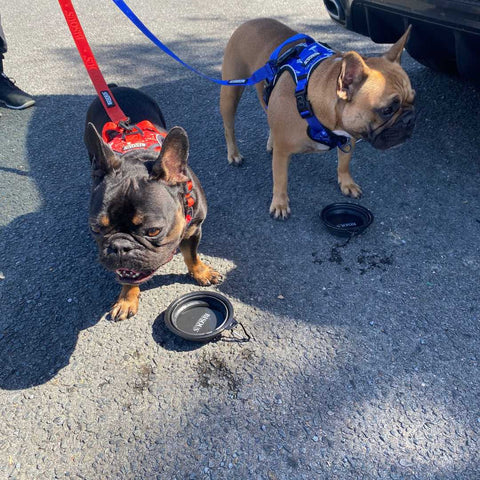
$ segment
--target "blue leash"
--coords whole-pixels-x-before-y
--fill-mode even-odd
[[[273,70],[270,64],[268,63],[256,71],[247,79],[241,79],[223,80],[212,78],[188,64],[182,60],[153,34],[126,4],[123,0],[112,0],[117,6],[137,28],[159,48],[183,66],[200,76],[210,81],[220,85],[241,86],[248,86],[253,85],[262,81],[274,74]],[[293,36],[289,41],[289,43],[297,39]],[[299,33],[300,38],[304,38]]]
[[[124,0],[112,0],[131,22],[160,49],[186,68],[207,80],[217,84],[228,86],[247,86],[254,85],[264,80],[273,88],[277,74],[282,72],[281,65],[291,57],[292,53],[300,48],[301,52],[298,59],[292,59],[286,66],[294,78],[296,85],[296,91],[297,107],[300,115],[308,124],[307,133],[312,140],[326,145],[330,148],[338,147],[344,151],[350,151],[350,142],[348,137],[335,134],[321,124],[314,114],[306,95],[306,89],[310,72],[324,59],[334,54],[333,50],[323,45],[317,43],[309,36],[299,33],[289,38],[277,47],[271,55],[269,61],[262,67],[254,72],[249,78],[239,79],[223,80],[212,78],[183,61],[154,35],[126,4]],[[305,43],[292,48],[279,57],[280,53],[285,46],[302,39]]]

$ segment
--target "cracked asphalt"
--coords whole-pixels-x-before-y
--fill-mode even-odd
[[[324,205],[344,200],[336,184],[336,153],[295,156],[290,169],[291,219],[282,223],[268,216],[271,188],[270,158],[266,151],[267,126],[253,89],[247,89],[238,111],[238,139],[246,162],[240,169],[228,166],[218,105],[219,87],[191,73],[160,52],[127,21],[110,0],[73,2],[106,81],[143,89],[159,102],[169,126],[182,125],[188,132],[191,145],[190,163],[205,188],[209,209],[200,250],[204,260],[226,276],[222,285],[208,288],[225,294],[234,306],[236,318],[254,338],[249,342],[190,343],[173,336],[164,325],[162,313],[178,295],[201,289],[189,278],[179,254],[143,288],[138,315],[127,321],[113,324],[105,317],[120,288],[96,260],[96,247],[88,231],[89,164],[82,138],[85,113],[95,94],[56,2],[20,0],[2,3],[0,10],[9,45],[4,71],[37,99],[37,106],[24,111],[0,110],[0,479],[113,479],[117,480],[252,479],[258,480],[365,479],[472,480],[480,477],[479,438],[480,425],[479,346],[480,222],[478,132],[480,94],[468,83],[428,70],[404,54],[402,63],[417,92],[418,122],[412,140],[386,153],[359,143],[351,168],[365,195],[357,202],[371,210],[376,219],[366,232],[346,243],[325,231],[318,216]],[[378,55],[388,49],[331,23],[321,1],[261,1],[220,3],[129,0],[129,4],[176,54],[209,75],[218,77],[224,47],[232,31],[245,20],[261,16],[272,16],[339,49]]]

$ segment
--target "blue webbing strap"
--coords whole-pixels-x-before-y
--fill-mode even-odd
[[[112,0],[131,22],[160,49],[186,68],[207,80],[217,84],[228,86],[248,86],[256,84],[264,80],[273,88],[277,75],[285,68],[291,71],[297,85],[295,93],[297,100],[297,106],[299,113],[308,123],[307,133],[313,140],[324,144],[332,148],[337,146],[341,148],[348,144],[348,138],[336,135],[321,124],[314,114],[306,95],[306,89],[310,73],[322,60],[334,54],[332,50],[314,41],[311,37],[299,33],[289,38],[275,49],[271,55],[269,61],[262,67],[254,72],[249,78],[239,79],[223,80],[212,78],[183,61],[151,32],[127,5],[123,0]],[[301,39],[306,42],[295,46],[280,56],[280,53],[285,46]],[[299,57],[291,58],[299,50]],[[283,62],[288,62],[282,69],[281,66]]]
[[[324,59],[334,55],[334,51],[318,43],[312,43],[300,53],[297,59],[289,62],[290,67],[295,71],[297,82],[295,93],[299,114],[306,120],[309,126],[307,132],[310,137],[315,141],[325,144],[331,148],[338,147],[342,147],[348,143],[348,137],[335,134],[324,126],[315,115],[312,107],[307,97],[307,87],[310,76],[313,71]]]
[[[196,74],[208,80],[217,84],[231,86],[250,86],[269,78],[273,78],[275,73],[272,66],[269,62],[265,65],[253,73],[249,78],[244,79],[221,80],[210,77],[183,61],[154,35],[126,4],[123,0],[112,0],[117,6],[136,27],[159,48],[179,63]],[[284,45],[306,36],[299,34],[290,38],[276,49],[274,53],[281,50]]]

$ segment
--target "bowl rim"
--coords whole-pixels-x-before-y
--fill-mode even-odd
[[[323,223],[329,230],[341,233],[354,235],[362,232],[373,223],[374,217],[371,211],[362,205],[349,202],[335,202],[324,207],[321,212],[320,216]],[[363,224],[352,228],[346,227],[340,227],[328,221],[326,217],[328,213],[336,209],[341,209],[350,210],[351,213],[356,214],[360,212],[366,220]]]
[[[227,297],[217,292],[209,291],[195,291],[180,296],[170,303],[164,313],[164,318],[165,324],[170,331],[184,339],[194,341],[205,342],[213,339],[219,335],[224,330],[228,329],[234,325],[234,313],[233,306]],[[179,329],[173,319],[176,310],[185,305],[192,300],[212,299],[212,298],[218,301],[224,305],[226,310],[226,314],[224,320],[212,332],[198,335],[192,334],[183,330]]]

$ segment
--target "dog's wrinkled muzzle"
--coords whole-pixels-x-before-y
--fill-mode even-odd
[[[100,252],[100,262],[107,269],[116,273],[118,281],[123,284],[139,284],[149,279],[159,267],[169,262],[173,257],[176,248],[176,244],[168,244],[160,246],[155,246],[140,237],[136,238],[129,234],[118,232],[99,240]]]
[[[387,125],[384,129],[380,131],[376,130],[370,133],[367,139],[372,145],[375,148],[381,150],[385,150],[400,144],[411,137],[415,126],[416,116],[415,110],[413,108],[404,111],[391,125]]]
[[[106,244],[108,253],[121,257],[127,256],[132,251],[138,248],[138,247],[133,240],[129,235],[122,234],[118,234],[120,233],[111,236]]]

